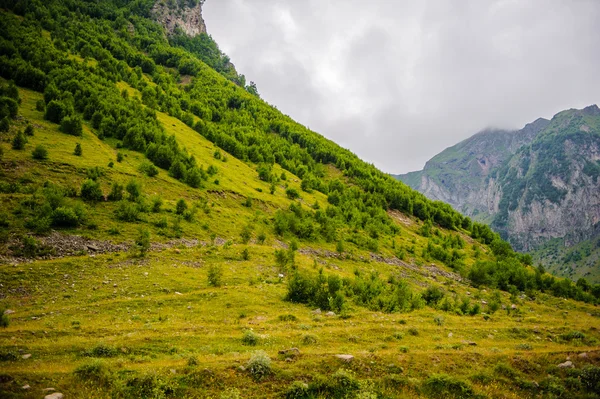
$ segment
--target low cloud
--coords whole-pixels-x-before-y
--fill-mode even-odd
[[[206,0],[203,14],[210,33],[246,77],[256,83],[263,98],[301,123],[331,139],[387,172],[398,173],[419,169],[435,154],[486,127],[517,128],[541,116],[548,117],[566,108],[580,108],[600,101],[600,2],[593,0],[467,0],[459,2],[447,0],[429,0],[394,2],[385,0],[359,1],[355,0],[305,1],[279,0]]]

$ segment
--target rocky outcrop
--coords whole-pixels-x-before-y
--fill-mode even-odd
[[[571,109],[559,113],[550,120],[539,119],[518,131],[485,130],[435,156],[426,165],[422,171],[396,176],[400,180],[432,199],[447,202],[462,213],[480,221],[487,222],[519,251],[533,251],[554,239],[559,239],[562,253],[568,252],[571,246],[593,239],[600,238],[600,110],[595,104],[580,110]],[[558,269],[563,257],[557,255],[560,251],[553,250],[548,252]],[[597,246],[600,257],[600,244],[591,243],[593,252]],[[538,261],[545,261],[542,256]]]
[[[202,6],[205,1],[191,0],[158,0],[152,8],[152,15],[165,29],[169,35],[174,33],[177,28],[181,29],[187,36],[196,36],[202,33],[207,33],[206,26],[202,16]]]
[[[512,131],[493,129],[487,129],[442,152],[427,162],[423,170],[395,177],[432,199],[447,202],[465,215],[479,219],[485,220],[492,214],[497,213],[501,194],[501,188],[491,173],[510,159],[521,147],[530,143],[547,127],[550,121],[540,118],[520,130]]]

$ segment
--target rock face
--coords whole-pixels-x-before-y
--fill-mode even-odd
[[[152,8],[152,14],[156,20],[164,26],[168,34],[173,34],[176,28],[180,28],[185,34],[192,37],[207,32],[205,23],[202,16],[202,10],[203,0],[158,0]]]
[[[558,113],[551,120],[539,119],[516,131],[486,130],[446,150],[429,160],[423,170],[395,177],[432,199],[447,202],[462,213],[479,221],[488,223],[519,251],[535,251],[534,260],[543,262],[555,272],[572,278],[585,277],[593,281],[600,281],[600,273],[596,260],[600,258],[600,248],[596,242],[600,235],[600,110],[595,104],[581,110],[572,109]],[[574,267],[580,269],[560,272],[569,261],[568,254],[576,250],[572,246],[585,245],[590,241],[590,249],[585,249],[587,260],[576,254]]]

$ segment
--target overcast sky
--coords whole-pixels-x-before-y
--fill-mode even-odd
[[[387,172],[402,173],[419,169],[435,154],[486,127],[517,128],[540,117],[550,117],[563,109],[583,107],[600,101],[600,0],[278,0],[206,0],[203,11],[209,32],[247,80],[255,81],[262,97],[299,122],[331,139]]]

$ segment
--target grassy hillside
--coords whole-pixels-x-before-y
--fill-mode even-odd
[[[0,397],[38,398],[50,387],[70,398],[198,398],[279,397],[297,398],[492,397],[596,397],[599,380],[598,286],[577,286],[532,268],[530,259],[513,252],[496,234],[438,202],[432,202],[291,119],[205,65],[192,53],[171,47],[147,13],[150,2],[7,2],[0,23],[0,124],[0,202]],[[569,356],[576,367],[559,367]]]

